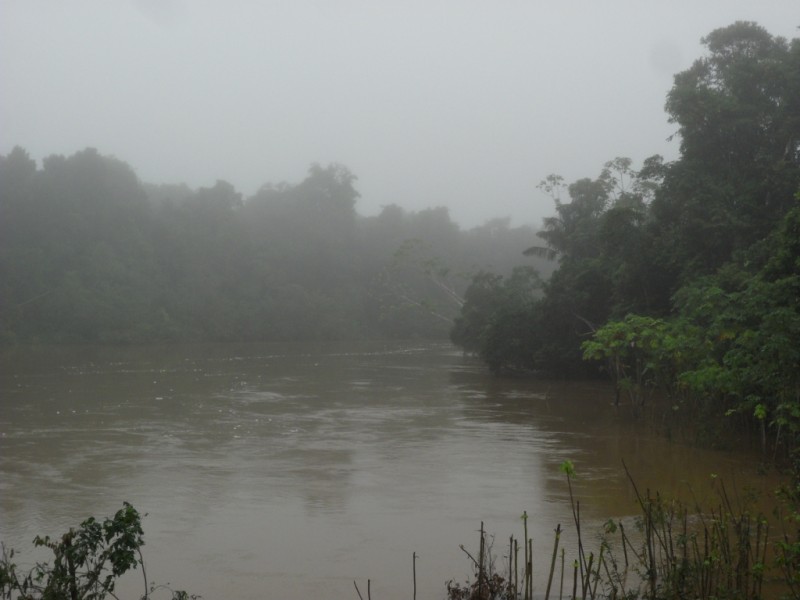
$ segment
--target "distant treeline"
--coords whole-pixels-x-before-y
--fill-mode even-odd
[[[540,245],[528,248],[526,254],[552,258],[558,267],[545,284],[518,270],[511,278],[485,273],[474,279],[452,336],[454,342],[481,355],[494,371],[513,369],[574,376],[604,371],[617,382],[618,396],[639,405],[655,391],[671,399],[671,411],[692,415],[695,424],[709,429],[730,427],[723,414],[756,429],[766,450],[769,431],[776,447],[794,448],[800,440],[800,39],[775,38],[755,23],[741,22],[713,31],[703,40],[708,53],[675,77],[665,108],[680,140],[680,157],[671,163],[652,156],[637,171],[625,157],[608,162],[597,179],[581,179],[567,186],[559,176],[549,176],[541,185],[555,200],[556,214],[545,220]]]
[[[131,343],[165,341],[309,340],[372,338],[446,338],[471,275],[483,268],[505,273],[525,259],[521,254],[536,236],[530,227],[510,228],[508,220],[496,220],[465,232],[452,222],[445,207],[411,212],[394,205],[386,206],[378,216],[366,217],[356,214],[356,177],[342,166],[311,166],[306,179],[295,185],[266,185],[246,200],[227,182],[195,190],[183,185],[152,185],[141,182],[128,164],[88,148],[68,157],[54,155],[44,159],[40,169],[21,147],[0,158],[0,343]]]

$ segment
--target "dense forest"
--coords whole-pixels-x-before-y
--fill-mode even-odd
[[[675,400],[675,409],[740,415],[778,443],[789,443],[800,430],[800,39],[775,38],[755,23],[739,22],[704,37],[707,53],[675,77],[665,107],[680,144],[680,157],[670,163],[654,155],[637,168],[629,158],[610,159],[597,176],[568,183],[551,174],[540,185],[555,201],[555,213],[538,232],[499,219],[465,232],[440,207],[412,213],[392,204],[371,218],[357,214],[357,177],[341,165],[312,165],[303,182],[265,185],[247,199],[225,180],[209,188],[146,184],[123,162],[88,148],[69,157],[49,156],[39,168],[21,147],[0,158],[0,343],[22,343],[277,340],[449,337],[459,346],[482,357],[494,372],[513,370],[561,376],[610,375],[617,383],[619,395],[640,403],[657,389]]]
[[[654,392],[672,399],[674,411],[716,418],[693,420],[725,428],[731,422],[717,417],[728,414],[760,433],[763,445],[794,446],[800,427],[800,39],[775,38],[757,24],[741,22],[711,32],[703,41],[708,51],[687,70],[676,75],[665,108],[680,140],[680,157],[671,163],[653,155],[637,170],[628,158],[610,160],[596,179],[584,178],[567,185],[560,176],[551,175],[540,184],[555,200],[556,214],[545,220],[539,243],[528,248],[525,253],[552,259],[558,266],[549,281],[541,282],[521,270],[510,276],[479,274],[465,293],[466,302],[451,335],[454,342],[481,355],[493,370],[529,370],[570,376],[606,373],[617,382],[618,396],[640,404]]]
[[[21,147],[0,158],[0,343],[7,345],[26,343],[133,343],[163,341],[304,340],[383,338],[446,338],[472,274],[485,269],[508,274],[536,234],[530,227],[510,227],[508,219],[497,219],[465,232],[452,222],[445,207],[410,213],[395,205],[387,206],[375,217],[357,215],[356,177],[341,165],[312,166],[302,183],[264,185],[251,198],[245,198],[229,183],[220,180],[213,187],[194,190],[184,185],[153,185],[140,182],[131,166],[90,148],[68,157],[54,155],[45,159],[40,169]]]

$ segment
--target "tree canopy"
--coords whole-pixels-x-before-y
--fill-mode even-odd
[[[47,156],[40,169],[23,149],[16,148],[0,159],[0,337],[1,343],[114,342],[339,339],[398,337],[445,338],[460,305],[452,301],[463,293],[471,273],[487,268],[509,273],[534,232],[528,227],[513,228],[502,220],[468,231],[460,230],[443,207],[412,213],[389,205],[375,217],[362,217],[356,213],[357,177],[342,165],[311,165],[305,178],[297,184],[267,184],[247,199],[226,180],[195,190],[181,184],[152,185],[139,181],[130,165],[90,148],[70,156]]]
[[[588,374],[601,368],[638,403],[658,388],[675,401],[675,409],[737,416],[762,428],[764,442],[769,427],[775,443],[793,444],[800,430],[800,228],[800,40],[774,37],[756,23],[738,22],[705,36],[706,54],[674,78],[665,108],[680,140],[680,158],[667,164],[659,155],[646,159],[637,171],[629,159],[619,157],[607,163],[596,180],[585,178],[568,185],[556,174],[545,179],[540,187],[553,195],[556,215],[544,220],[539,236],[546,245],[527,248],[526,254],[554,258],[558,266],[550,279],[529,298],[526,308],[500,294],[512,281],[484,274],[476,277],[465,295],[470,299],[453,331],[453,341],[479,353],[494,370],[521,366],[554,374]],[[502,353],[496,348],[497,338],[505,340]],[[516,328],[506,320],[511,311]],[[565,189],[570,201],[561,201]]]

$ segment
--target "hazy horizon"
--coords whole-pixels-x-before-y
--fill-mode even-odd
[[[358,178],[358,212],[368,216],[393,203],[410,210],[447,205],[454,220],[467,229],[493,218],[511,217],[513,225],[532,224],[552,213],[552,201],[535,187],[549,172],[561,173],[567,181],[598,175],[604,162],[618,156],[630,156],[637,166],[652,153],[675,159],[680,144],[662,106],[674,76],[703,54],[700,38],[737,20],[754,20],[774,35],[796,38],[800,17],[796,2],[779,0],[758,5],[742,1],[654,3],[617,0],[604,3],[469,2],[391,3],[300,1],[289,4],[245,2],[227,4],[173,0],[135,0],[118,3],[9,0],[0,7],[0,74],[5,92],[0,97],[0,155],[20,145],[38,161],[51,154],[72,154],[89,146],[127,162],[147,184],[184,183],[196,189],[226,179],[247,197],[265,183],[301,182],[311,163],[346,165]]]

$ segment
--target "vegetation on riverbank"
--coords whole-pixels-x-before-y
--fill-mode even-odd
[[[143,582],[141,600],[151,600],[164,591],[171,600],[192,600],[199,598],[184,591],[173,590],[167,585],[157,585],[148,581],[141,548],[144,544],[140,513],[128,502],[111,518],[107,518],[100,522],[91,516],[58,538],[35,536],[33,546],[49,549],[53,554],[52,563],[45,561],[38,562],[30,569],[21,568],[14,562],[15,550],[3,546],[0,561],[0,598],[7,600],[102,600],[108,597],[119,598],[115,593],[119,578],[129,571],[139,569]]]
[[[520,369],[569,376],[605,373],[617,382],[618,396],[639,405],[655,391],[668,397],[677,416],[706,426],[709,440],[715,429],[727,429],[732,422],[759,435],[764,453],[786,458],[797,448],[800,431],[800,39],[775,38],[755,23],[741,22],[713,31],[703,40],[708,51],[687,70],[676,75],[665,107],[680,136],[681,156],[672,163],[652,156],[636,171],[629,159],[618,158],[607,163],[597,179],[581,179],[568,186],[555,174],[541,183],[554,196],[556,211],[539,234],[545,245],[528,248],[528,254],[557,259],[557,269],[547,282],[536,282],[538,295],[529,292],[533,282],[522,277],[477,276],[465,294],[466,302],[451,334],[454,342],[482,356],[492,370]],[[565,189],[570,201],[561,201]]]
[[[227,181],[196,191],[182,185],[151,185],[139,181],[130,165],[90,149],[69,157],[50,156],[39,167],[18,147],[0,161],[0,343],[128,343],[161,341],[306,340],[443,337],[482,357],[493,371],[545,372],[566,377],[606,374],[616,381],[619,395],[639,404],[655,391],[669,397],[676,414],[718,430],[725,417],[759,436],[764,453],[785,457],[798,446],[800,415],[800,39],[775,38],[755,23],[741,22],[711,32],[704,40],[708,53],[676,76],[665,105],[680,141],[680,158],[666,164],[658,155],[645,160],[638,171],[626,157],[609,161],[596,179],[583,178],[568,185],[554,174],[540,184],[555,199],[555,215],[544,220],[540,246],[532,246],[534,230],[500,220],[463,232],[441,207],[412,213],[390,205],[374,218],[357,215],[356,176],[340,165],[314,166],[299,184],[268,184],[246,199]]]
[[[714,506],[689,505],[649,490],[640,490],[628,472],[639,513],[621,520],[609,519],[599,532],[589,530],[581,520],[581,501],[573,495],[572,482],[577,473],[569,460],[561,465],[569,491],[574,536],[569,551],[562,546],[562,525],[557,524],[550,548],[541,548],[537,555],[528,528],[529,514],[522,514],[523,538],[510,537],[499,558],[492,539],[481,522],[479,544],[475,552],[461,547],[471,565],[473,578],[461,584],[451,579],[446,585],[447,600],[516,600],[580,598],[593,600],[622,598],[657,600],[675,598],[753,600],[768,598],[800,598],[800,481],[797,477],[776,492],[780,503],[771,518],[760,512],[754,498],[728,492],[723,482],[711,477],[717,500]],[[143,582],[142,600],[166,596],[174,600],[188,600],[197,596],[148,581],[141,549],[144,543],[140,514],[127,502],[113,517],[100,522],[91,517],[59,538],[36,537],[33,545],[53,551],[53,562],[40,561],[28,571],[17,566],[14,551],[4,548],[0,564],[0,598],[11,600],[101,600],[107,597],[117,598],[116,585],[120,577],[131,570],[140,570]],[[535,580],[533,564],[546,561],[546,578]],[[367,581],[366,598],[371,600],[371,586]],[[357,595],[364,599],[360,586],[354,582]],[[416,599],[416,578],[414,574],[414,595]]]
[[[497,219],[469,230],[462,230],[442,207],[410,212],[391,204],[374,217],[358,215],[356,177],[342,165],[312,166],[304,180],[296,184],[267,184],[247,199],[225,180],[197,191],[182,185],[154,185],[141,182],[130,165],[89,148],[68,157],[52,155],[39,167],[21,147],[0,158],[0,345],[40,343],[110,343],[388,339],[445,339],[471,274],[483,268],[508,274],[535,233],[531,227],[511,227],[508,219]]]
[[[570,461],[561,464],[569,485],[573,522],[577,540],[573,545],[574,557],[567,557],[565,548],[560,547],[562,530],[560,523],[555,530],[551,553],[544,549],[535,560],[548,562],[547,580],[535,581],[533,575],[533,542],[527,533],[527,513],[522,515],[524,530],[522,541],[513,536],[509,539],[503,565],[497,565],[491,541],[481,522],[479,546],[474,555],[464,549],[473,566],[474,578],[461,585],[452,581],[448,585],[448,600],[529,600],[536,598],[614,599],[618,598],[659,600],[671,598],[720,599],[800,598],[800,530],[798,526],[800,493],[797,481],[776,491],[780,502],[771,519],[759,511],[755,499],[729,493],[723,482],[711,477],[718,501],[715,506],[688,505],[648,490],[640,491],[628,472],[639,510],[638,515],[624,522],[610,519],[605,523],[595,550],[591,549],[596,532],[589,532],[581,522],[579,501],[572,494],[571,480],[576,474]]]

